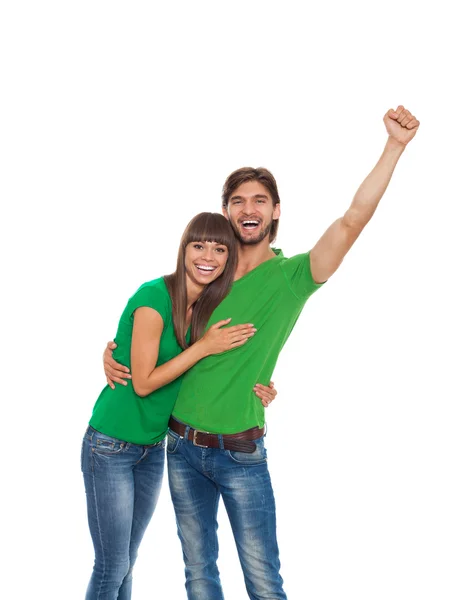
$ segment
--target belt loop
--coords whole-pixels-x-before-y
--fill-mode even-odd
[[[223,436],[224,435],[220,434],[218,435],[219,447],[222,450],[224,450],[224,443]]]
[[[189,433],[190,429],[190,427],[188,424],[185,429],[184,438],[186,440],[188,440]]]
[[[265,437],[267,436],[267,422],[266,420],[264,427],[265,426],[264,438]]]

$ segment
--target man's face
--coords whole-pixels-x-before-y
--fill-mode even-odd
[[[273,220],[277,220],[280,215],[280,205],[278,204],[274,207],[272,198],[267,189],[262,184],[257,181],[250,181],[240,185],[233,193],[228,200],[227,208],[223,208],[223,213],[230,222],[237,238],[243,244],[252,245],[257,244],[269,236]]]

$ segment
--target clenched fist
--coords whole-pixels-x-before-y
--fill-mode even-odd
[[[410,112],[401,105],[399,105],[396,110],[390,109],[383,118],[389,136],[404,146],[410,142],[416,134],[419,127],[420,123]]]

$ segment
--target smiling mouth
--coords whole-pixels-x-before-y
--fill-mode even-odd
[[[243,229],[248,231],[250,230],[254,230],[260,225],[260,221],[256,220],[244,220],[240,222]]]
[[[196,264],[195,266],[200,274],[201,274],[205,276],[210,275],[215,269],[215,267],[206,265],[198,265]]]

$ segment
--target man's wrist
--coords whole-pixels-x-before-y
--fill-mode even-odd
[[[400,142],[391,136],[389,136],[387,142],[386,141],[385,151],[387,151],[391,152],[395,154],[402,154],[406,147],[406,145],[401,142]]]

